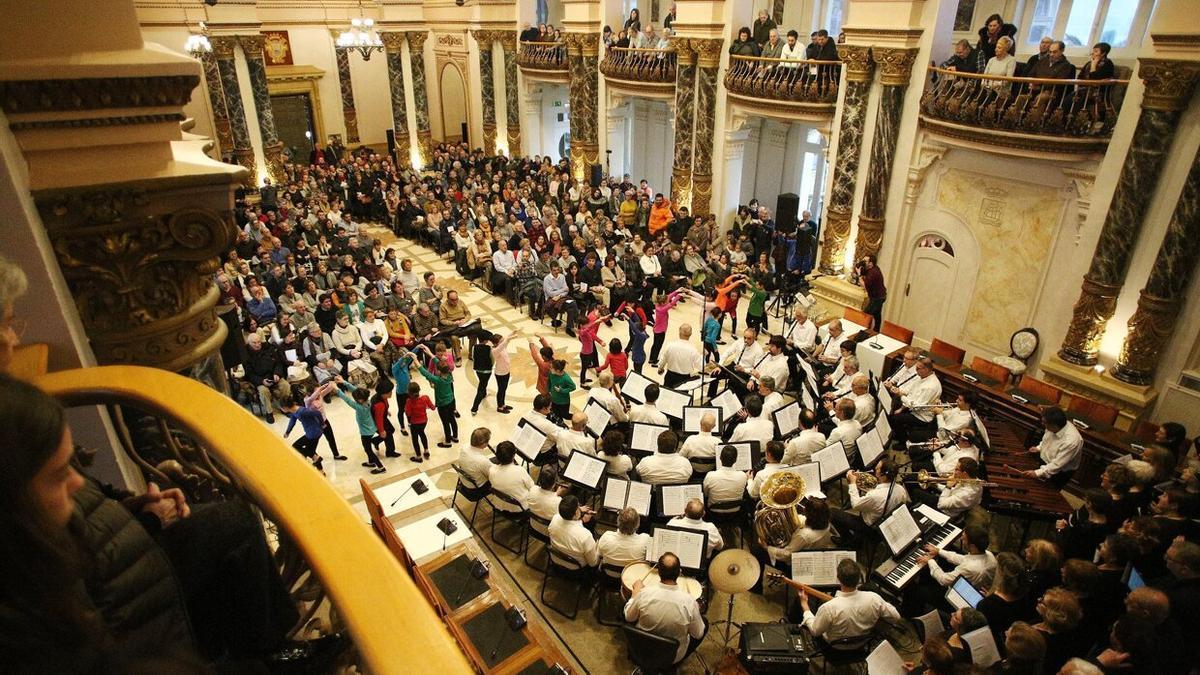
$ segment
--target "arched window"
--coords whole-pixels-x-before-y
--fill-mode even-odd
[[[943,252],[953,257],[955,254],[953,248],[949,242],[939,235],[933,234],[927,234],[920,238],[917,243],[917,248],[932,248]]]

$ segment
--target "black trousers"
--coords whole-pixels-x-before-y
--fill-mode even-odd
[[[325,420],[323,426],[323,436],[328,443],[335,458],[340,456],[331,426],[327,419]],[[313,450],[315,451],[318,441],[313,443]]]
[[[677,373],[668,370],[664,372],[663,386],[669,388],[673,388],[686,382],[691,379],[690,375]]]
[[[882,308],[886,298],[877,298],[875,299],[869,299],[864,309],[865,313],[874,318],[874,325],[869,328],[880,332],[882,324]]]
[[[918,418],[911,412],[907,411],[891,416],[891,424],[893,431],[893,439],[902,444],[908,441],[920,442],[930,439],[937,431],[936,421],[925,421]]]
[[[654,332],[652,347],[649,360],[652,364],[656,364],[657,362],[666,337],[666,331],[662,332]]]
[[[486,396],[489,383],[493,372],[489,370],[485,371],[477,370],[475,372],[478,380],[477,391],[471,409],[473,413],[478,411],[480,405]]]
[[[511,375],[509,373],[504,375],[494,375],[497,383],[497,407],[501,408],[505,407],[505,399],[507,389]]]

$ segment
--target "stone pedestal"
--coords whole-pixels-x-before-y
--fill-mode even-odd
[[[1094,368],[1081,366],[1067,362],[1056,354],[1040,362],[1040,378],[1061,389],[1069,396],[1079,396],[1118,408],[1117,429],[1128,430],[1134,428],[1139,420],[1145,419],[1156,404],[1158,393],[1150,386],[1131,385],[1117,380],[1108,372],[1098,373]],[[1064,406],[1069,403],[1069,399],[1061,402]]]
[[[810,276],[811,284],[811,293],[816,301],[818,309],[811,311],[814,322],[820,323],[844,316],[844,311],[847,307],[860,310],[865,306],[867,297],[864,289],[840,277],[832,276]]]

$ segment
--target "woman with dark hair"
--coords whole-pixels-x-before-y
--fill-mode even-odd
[[[638,8],[633,8],[630,12],[629,17],[624,23],[623,28],[630,37],[635,33],[641,31],[641,27],[640,14]]]
[[[1187,453],[1187,430],[1182,424],[1175,422],[1165,422],[1155,431],[1154,442],[1170,451],[1178,460],[1183,458]]]
[[[991,14],[978,31],[979,39],[976,46],[977,72],[984,72],[987,62],[996,55],[996,45],[1001,37],[1009,37],[1015,45],[1015,38],[1017,31],[1017,26],[1005,22],[999,14]]]
[[[737,40],[730,46],[729,51],[730,55],[758,57],[761,52],[759,45],[754,42],[750,28],[746,27],[739,28]]]
[[[1091,488],[1084,492],[1084,505],[1066,518],[1057,521],[1058,541],[1065,559],[1078,558],[1091,561],[1101,541],[1111,532],[1115,531],[1120,523],[1113,524],[1109,522],[1112,509],[1112,498],[1103,489]]]

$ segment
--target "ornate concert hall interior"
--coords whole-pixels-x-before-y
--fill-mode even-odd
[[[0,585],[0,662],[21,672],[518,673],[1154,673],[1200,673],[1200,280],[1200,11],[1193,0],[0,0],[0,156]]]

